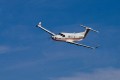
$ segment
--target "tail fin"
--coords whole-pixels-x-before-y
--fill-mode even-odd
[[[87,28],[86,29],[84,32],[84,38],[85,38],[90,30],[91,29]]]

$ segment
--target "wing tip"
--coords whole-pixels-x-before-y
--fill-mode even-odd
[[[40,22],[39,22],[38,25],[40,28],[42,23]]]
[[[96,49],[100,47],[98,46],[94,47],[91,47],[91,49]]]
[[[42,27],[41,24],[43,23],[39,22],[37,26],[36,24],[36,27]]]

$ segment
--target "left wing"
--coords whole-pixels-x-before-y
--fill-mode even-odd
[[[55,34],[56,36],[56,34],[48,30],[41,26],[41,22],[38,22],[40,23],[36,26],[38,27],[50,34],[54,36]]]
[[[66,41],[67,43],[74,44],[78,46],[82,46],[87,48],[94,49],[98,47],[93,47],[82,44],[76,43],[77,42]]]

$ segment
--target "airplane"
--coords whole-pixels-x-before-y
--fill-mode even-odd
[[[94,30],[91,28],[83,25],[79,25],[84,28],[85,28],[85,31],[84,32],[74,33],[70,33],[62,32],[58,34],[56,34],[50,31],[43,27],[42,26],[40,21],[38,25],[35,26],[38,27],[50,34],[52,39],[56,41],[61,41],[65,42],[79,46],[82,46],[87,48],[94,49],[99,48],[97,47],[93,47],[82,44],[77,43],[77,41],[81,41],[81,40],[85,39],[90,30],[98,33],[100,31]]]

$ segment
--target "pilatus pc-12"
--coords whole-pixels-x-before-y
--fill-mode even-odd
[[[36,26],[38,27],[50,34],[52,39],[56,41],[61,41],[66,42],[72,44],[79,45],[77,46],[82,46],[88,48],[94,49],[98,47],[93,47],[82,44],[77,43],[77,41],[81,41],[82,40],[86,37],[90,30],[98,33],[98,31],[94,30],[93,29],[86,26],[81,25],[81,27],[85,28],[85,31],[76,33],[70,33],[62,32],[58,34],[56,34],[48,30],[43,27],[42,26],[40,21],[39,24]]]

